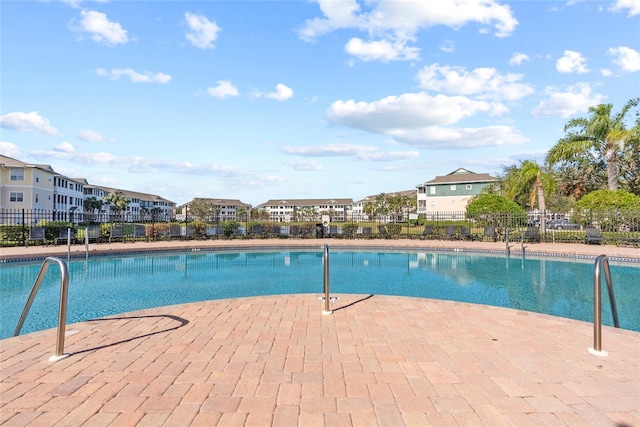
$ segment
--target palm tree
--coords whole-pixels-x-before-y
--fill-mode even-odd
[[[105,200],[109,205],[112,210],[119,214],[125,211],[129,205],[130,201],[124,194],[124,193],[119,190],[109,194],[105,199]]]
[[[533,210],[537,199],[539,211],[543,214],[541,220],[541,225],[543,229],[546,227],[545,214],[546,208],[545,193],[550,194],[555,188],[555,182],[552,176],[544,171],[535,161],[526,160],[521,162],[519,167],[515,167],[508,169],[503,184],[503,190],[505,194],[509,199],[513,200],[525,191],[529,192],[528,198],[529,208]]]
[[[611,117],[612,104],[602,104],[589,108],[590,117],[572,119],[566,123],[564,129],[568,134],[557,142],[550,150],[547,155],[547,161],[551,166],[561,161],[568,161],[581,154],[588,153],[596,159],[604,158],[607,167],[608,189],[615,190],[619,189],[618,176],[618,164],[626,142],[630,140],[638,130],[639,122],[633,128],[627,129],[624,121],[628,112],[639,104],[640,98],[634,98],[629,101],[616,116]]]

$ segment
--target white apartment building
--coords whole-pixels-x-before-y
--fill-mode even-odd
[[[351,211],[353,204],[353,199],[342,198],[338,199],[272,199],[256,207],[268,213],[270,221],[278,222],[301,221],[321,221],[323,216],[328,217],[330,221],[345,221],[351,218]]]
[[[183,220],[187,214],[189,218],[196,217],[194,213],[190,213],[190,208],[193,203],[205,201],[212,208],[206,218],[196,218],[205,221],[237,221],[246,219],[250,216],[251,205],[244,203],[239,200],[235,199],[205,198],[194,198],[192,201],[185,204],[182,214],[176,216],[177,218]],[[239,213],[242,209],[247,215],[240,218]]]

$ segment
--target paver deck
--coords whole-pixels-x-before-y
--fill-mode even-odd
[[[593,329],[590,323],[508,309],[428,299],[374,295],[340,295],[331,315],[323,315],[318,295],[308,294],[229,299],[164,307],[68,325],[65,350],[70,356],[57,362],[48,362],[55,349],[55,330],[42,331],[0,341],[0,424],[9,426],[40,425],[83,425],[116,426],[138,425],[359,426],[558,425],[577,426],[640,426],[640,333],[603,327],[603,349],[609,353],[607,357],[594,356],[586,350],[593,345]],[[591,256],[609,252],[610,256],[639,258],[638,249],[629,248],[531,244],[526,250]],[[387,241],[382,244],[401,247],[418,245],[480,250],[504,250],[504,244],[472,245],[480,242],[415,242]],[[66,247],[38,248],[2,250],[1,258],[34,256],[35,249],[52,256],[66,253]],[[147,250],[161,248],[150,244],[118,244],[96,245],[96,251]],[[270,246],[284,243],[261,241],[242,245]],[[319,246],[323,241],[285,243]],[[173,242],[171,246],[193,246],[195,242]],[[345,246],[349,243],[330,241],[326,243]],[[380,242],[357,242],[370,247]]]

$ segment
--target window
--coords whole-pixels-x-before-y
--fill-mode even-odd
[[[472,184],[466,184],[466,190],[471,190],[472,188]]]
[[[24,200],[24,193],[22,192],[10,192],[10,202],[23,202]]]
[[[10,181],[24,181],[24,169],[22,168],[11,168],[10,175]]]
[[[35,203],[38,203],[39,201],[39,196],[36,192],[35,197]]]
[[[431,195],[435,195],[436,193],[436,187],[434,186],[430,187],[429,186],[430,193]]]
[[[451,191],[455,191],[456,189],[456,185],[451,185],[450,188]]]
[[[431,209],[435,209],[436,205],[435,201],[431,201]]]

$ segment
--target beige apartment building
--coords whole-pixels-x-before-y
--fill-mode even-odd
[[[487,173],[475,173],[463,168],[460,168],[444,176],[437,176],[433,179],[422,184],[417,185],[417,190],[418,214],[424,215],[428,218],[436,214],[461,212],[465,210],[467,205],[473,196],[480,194],[483,190],[491,185],[495,185],[499,182],[498,178],[493,177]]]
[[[84,221],[87,214],[94,214],[94,220],[108,220],[109,205],[105,202],[100,212],[85,212],[83,200],[94,197],[98,200],[104,200],[110,193],[121,191],[129,201],[126,214],[132,220],[152,219],[149,213],[153,212],[164,218],[172,219],[175,213],[175,203],[156,195],[91,185],[84,178],[70,178],[56,172],[49,164],[31,164],[0,154],[0,209],[4,210],[3,221],[7,223],[21,223],[22,217],[21,210],[50,212],[49,220],[62,220],[74,222]],[[31,215],[30,220],[36,220],[41,217]]]

